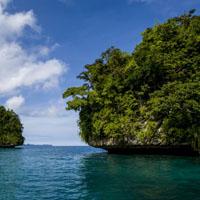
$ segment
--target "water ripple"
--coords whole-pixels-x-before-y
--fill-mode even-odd
[[[200,192],[200,158],[181,157],[169,156],[149,156],[135,155],[131,156],[115,155],[110,155],[104,152],[88,147],[54,147],[28,146],[21,149],[0,149],[0,200],[41,200],[45,199],[60,200],[82,199],[93,200],[111,200],[148,199],[152,200],[161,199],[166,200],[170,199],[183,200],[188,199],[199,200]]]

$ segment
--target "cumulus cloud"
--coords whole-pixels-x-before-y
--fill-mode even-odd
[[[55,99],[42,103],[38,105],[37,102],[29,102],[30,98],[26,96],[25,87],[38,88],[41,90],[46,90],[53,87],[58,87],[60,84],[60,79],[64,72],[66,72],[67,67],[65,63],[60,60],[54,58],[50,59],[50,52],[54,50],[58,45],[57,43],[51,47],[41,45],[32,47],[28,49],[23,46],[23,37],[31,30],[39,34],[40,29],[33,11],[13,13],[8,13],[6,9],[10,0],[0,0],[0,96],[10,97],[4,104],[6,107],[17,111],[21,119],[24,126],[24,135],[26,139],[26,143],[40,144],[71,145],[78,145],[83,144],[78,136],[77,117],[74,113],[66,113],[64,107],[64,101],[55,100]],[[24,95],[27,100],[25,101]]]
[[[0,23],[1,27],[0,32],[0,42],[4,42],[7,40],[12,40],[17,38],[15,37],[18,37],[23,34],[23,29],[24,31],[25,27],[29,27],[33,29],[34,30],[39,30],[39,26],[36,23],[36,19],[34,15],[33,11],[23,12],[12,14],[7,13],[6,10],[7,4],[11,1],[5,0],[0,0]]]
[[[11,98],[9,98],[6,102],[6,107],[10,109],[16,110],[20,108],[24,103],[25,101],[24,97],[20,95],[21,96],[15,96]]]
[[[40,57],[47,55],[50,52],[51,48],[44,46],[40,47],[37,51],[31,53],[22,46],[19,41],[23,37],[24,31],[27,26],[33,30],[38,30],[37,21],[33,11],[14,13],[16,14],[10,14],[6,12],[6,7],[10,0],[0,0],[0,46],[1,44],[0,51],[0,94],[4,94],[8,93],[26,86],[27,87],[40,85],[46,89],[52,87],[57,86],[59,82],[59,78],[63,73],[66,66],[63,62],[57,59],[50,59],[46,60]]]

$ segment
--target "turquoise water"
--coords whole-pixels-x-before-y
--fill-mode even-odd
[[[104,152],[88,147],[67,147],[35,146],[27,146],[20,149],[0,149],[0,200],[69,200],[73,199],[102,200],[145,200],[149,199],[154,200],[158,199],[167,200],[184,200],[188,199],[195,200],[200,200],[200,157],[155,156],[135,155],[126,156],[124,155],[110,155]]]

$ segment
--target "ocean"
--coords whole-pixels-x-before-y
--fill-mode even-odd
[[[30,145],[15,149],[0,149],[0,200],[71,200],[75,199],[86,200],[154,200],[160,199],[163,200],[200,200],[200,157],[187,157],[152,155],[111,155],[102,150],[89,147],[65,147],[43,146],[34,146]]]

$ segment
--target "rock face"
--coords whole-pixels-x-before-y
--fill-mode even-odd
[[[0,148],[15,148],[16,145],[12,144],[8,145],[0,145]]]
[[[199,140],[195,140],[192,144],[183,143],[181,144],[174,144],[170,145],[164,144],[140,144],[133,140],[128,142],[129,143],[123,142],[119,142],[116,140],[110,139],[106,139],[95,141],[91,141],[90,140],[89,145],[94,147],[97,148],[101,148],[108,151],[108,153],[117,154],[152,154],[173,155],[183,155],[187,156],[187,155],[191,156],[200,155],[200,137]]]

